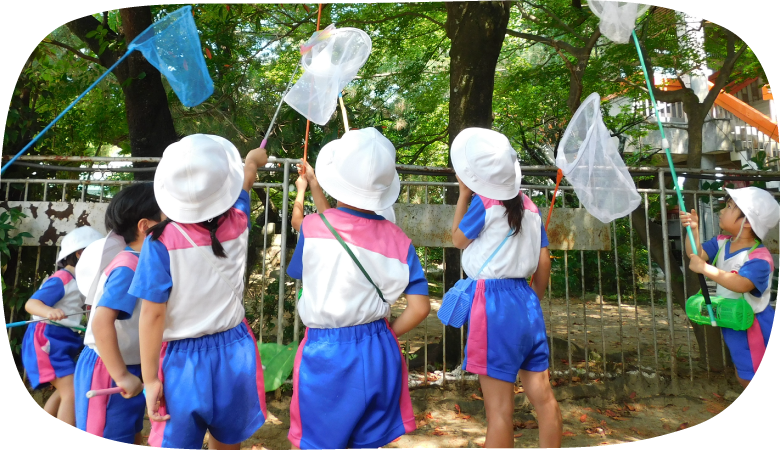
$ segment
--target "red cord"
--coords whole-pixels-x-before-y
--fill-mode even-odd
[[[310,121],[307,119],[304,147],[303,161],[304,163],[302,166],[302,174],[305,174],[305,170],[307,158],[308,148],[308,143],[310,127]],[[317,20],[316,31],[320,30],[321,13],[322,9],[322,4],[318,4],[318,15]]]
[[[556,184],[553,196],[551,202],[546,221],[545,228],[545,232],[548,229],[555,201],[559,187],[561,180],[562,182],[563,175],[562,170],[558,168],[556,179]],[[529,281],[529,285],[532,285],[534,276],[532,275]]]

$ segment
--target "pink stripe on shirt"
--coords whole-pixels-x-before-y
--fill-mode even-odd
[[[761,248],[756,248],[753,252],[748,255],[748,260],[753,260],[758,259],[766,261],[770,266],[770,272],[774,272],[774,264],[772,255],[766,247],[759,247]]]
[[[119,267],[125,267],[129,268],[135,272],[138,262],[139,256],[132,252],[126,251],[122,251],[114,258],[106,268],[104,272],[105,275],[109,275],[113,270]]]
[[[236,239],[247,229],[247,218],[244,212],[236,208],[231,208],[226,216],[220,219],[220,224],[216,233],[216,237],[220,242],[224,242]],[[177,228],[169,224],[162,233],[159,240],[163,243],[168,250],[186,249],[193,247]],[[190,237],[197,246],[211,246],[211,241],[210,233],[203,227],[197,224],[187,224],[177,223]]]
[[[346,243],[380,254],[385,257],[398,260],[406,264],[411,241],[398,226],[387,220],[375,220],[358,217],[336,209],[329,209],[325,213],[329,222]],[[305,217],[302,227],[306,239],[336,239],[318,215],[313,214]]]
[[[64,270],[59,270],[52,274],[50,278],[57,278],[61,280],[63,284],[63,286],[68,284],[68,283],[74,279],[73,275],[68,271],[63,269]]]

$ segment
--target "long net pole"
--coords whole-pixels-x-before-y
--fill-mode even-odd
[[[308,146],[310,127],[310,120],[307,118],[305,137],[304,146],[303,163],[301,167],[301,173],[305,174],[306,165],[308,150]],[[318,4],[318,14],[317,18],[316,31],[320,30],[321,15],[322,9],[322,4]]]

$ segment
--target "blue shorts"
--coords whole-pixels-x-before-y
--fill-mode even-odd
[[[542,372],[549,367],[549,352],[543,315],[539,301],[535,293],[528,285],[525,279],[492,279],[478,281],[472,284],[473,300],[469,318],[468,336],[463,365],[464,369],[472,373],[489,376],[501,380],[514,383],[519,370]]]
[[[85,347],[79,356],[74,377],[76,424],[77,428],[94,435],[120,442],[133,444],[135,435],[142,430],[144,414],[146,408],[145,397],[141,394],[129,399],[124,399],[120,394],[97,396],[90,399],[86,398],[87,391],[116,387],[103,362],[96,352],[89,347]],[[127,370],[137,377],[141,377],[141,365],[129,365]]]
[[[83,337],[69,328],[63,327],[42,322],[29,324],[23,338],[21,351],[22,361],[32,388],[35,389],[55,379],[74,374],[76,365],[75,360],[83,345]]]
[[[407,433],[416,429],[409,391],[407,369],[397,340],[385,318],[367,324],[331,329],[308,328],[297,352],[293,375],[293,394],[290,410],[290,423],[289,440],[300,448],[349,448],[380,447]]]
[[[739,331],[727,328],[721,328],[724,339],[736,368],[739,377],[744,380],[752,380],[765,352],[770,335],[774,318],[775,312],[771,306],[767,306],[765,310],[755,315],[754,321],[751,327],[747,330]]]
[[[152,428],[148,441],[150,446],[172,448],[201,448],[206,430],[219,441],[226,444],[235,444],[246,440],[265,422],[266,408],[262,366],[257,345],[245,318],[242,323],[229,330],[201,337],[164,342],[161,350],[158,376],[163,384],[163,400],[159,410],[161,415],[170,414],[170,419],[164,422],[152,422]]]

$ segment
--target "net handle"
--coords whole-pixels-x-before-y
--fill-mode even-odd
[[[305,137],[304,146],[303,163],[301,166],[301,175],[305,175],[307,158],[308,152],[308,146],[310,127],[310,120],[307,118]],[[320,30],[321,15],[322,9],[322,4],[318,4],[318,13],[317,18],[316,31]]]
[[[548,229],[552,214],[555,201],[559,187],[563,177],[563,171],[559,168],[557,172],[556,179],[556,184],[553,196],[552,198],[545,225],[545,231]],[[529,285],[532,285],[535,274],[533,274],[529,281]]]

